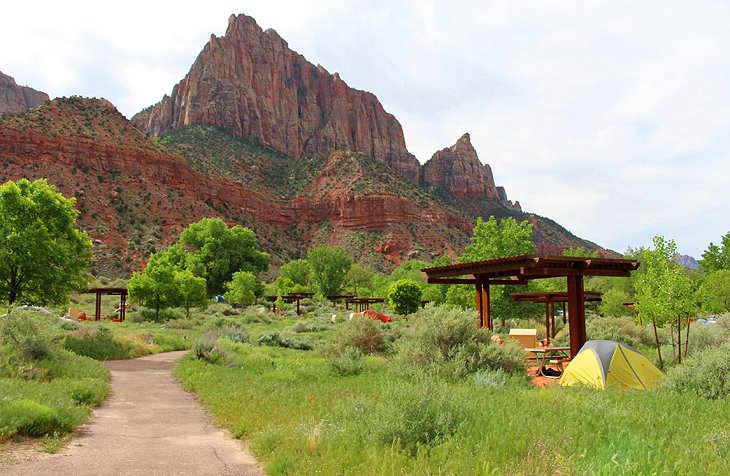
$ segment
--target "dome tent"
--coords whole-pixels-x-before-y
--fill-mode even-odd
[[[628,388],[651,389],[664,374],[645,357],[630,346],[625,344],[606,340],[593,340],[585,343],[575,357],[566,368],[560,380],[562,386],[587,385],[603,389],[608,385],[617,384]]]

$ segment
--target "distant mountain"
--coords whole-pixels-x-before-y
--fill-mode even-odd
[[[690,270],[696,270],[700,268],[700,264],[695,258],[691,256],[678,253],[675,252],[674,261],[683,267]]]
[[[387,270],[410,258],[430,260],[443,254],[458,255],[468,243],[476,216],[512,217],[533,223],[533,238],[540,253],[557,254],[569,246],[597,249],[602,256],[616,255],[574,235],[550,219],[523,212],[518,202],[511,202],[503,188],[496,186],[490,166],[480,161],[467,133],[421,166],[407,150],[399,122],[385,110],[374,95],[349,88],[336,74],[332,75],[291,50],[274,31],[262,31],[250,17],[232,16],[224,38],[211,37],[186,77],[161,102],[127,120],[106,99],[59,98],[27,111],[0,117],[0,180],[47,178],[68,196],[76,196],[81,225],[95,240],[94,272],[111,276],[124,275],[141,268],[148,255],[176,239],[182,229],[199,218],[215,216],[252,228],[275,264],[303,256],[312,244],[326,243],[343,247],[353,258],[376,269]]]
[[[37,107],[49,100],[49,95],[26,86],[18,86],[13,78],[0,72],[0,115],[18,113]]]

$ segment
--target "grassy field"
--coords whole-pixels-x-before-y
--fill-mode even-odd
[[[255,345],[257,335],[267,332],[267,324],[241,325],[251,330],[250,342],[234,342],[223,337],[217,341],[219,358],[209,359],[188,355],[174,372],[188,390],[193,391],[211,411],[217,423],[249,443],[254,453],[264,461],[268,474],[718,474],[727,474],[727,459],[730,454],[730,399],[710,400],[660,389],[652,391],[596,390],[585,388],[536,388],[518,375],[509,377],[492,372],[478,372],[459,379],[443,379],[427,373],[407,378],[393,366],[394,358],[385,353],[366,357],[364,369],[356,375],[342,376],[332,369],[329,343],[336,341],[341,323],[326,331],[295,333],[290,330],[302,322],[291,318],[271,323],[286,334],[319,343],[315,352]],[[399,334],[403,329],[399,323],[384,332]]]

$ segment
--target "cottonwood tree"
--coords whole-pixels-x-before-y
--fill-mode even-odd
[[[487,221],[477,218],[470,244],[466,248],[463,254],[458,258],[458,262],[467,262],[487,260],[525,254],[535,254],[535,244],[531,241],[532,225],[527,221],[517,222],[511,217],[498,221],[493,215]],[[499,316],[502,328],[504,328],[506,315],[521,316],[534,313],[535,307],[522,304],[515,305],[512,301],[510,294],[516,292],[524,291],[524,289],[517,286],[499,286],[490,293],[490,309],[494,315]],[[453,299],[463,297],[465,292],[449,292],[447,296],[447,302],[450,293]]]
[[[209,296],[223,293],[225,283],[231,280],[234,273],[238,271],[247,271],[256,275],[268,269],[270,258],[267,253],[260,251],[258,241],[254,233],[250,229],[237,225],[230,227],[220,218],[206,218],[188,226],[182,233],[178,242],[186,254],[185,267],[193,272],[197,276],[205,278],[207,285],[207,291]]]
[[[325,297],[333,296],[340,294],[345,278],[352,265],[352,261],[342,249],[325,245],[320,245],[309,249],[306,257],[311,269],[311,281],[316,292]]]
[[[692,310],[691,288],[690,281],[683,268],[674,261],[676,246],[674,240],[667,240],[661,236],[655,236],[653,240],[653,249],[643,250],[641,259],[643,270],[638,276],[635,284],[637,303],[636,308],[639,317],[646,322],[650,321],[654,324],[655,337],[660,364],[663,368],[663,363],[656,326],[668,325],[674,336],[674,324],[677,325],[676,353],[675,358],[681,363],[682,344],[681,339],[682,321]]]
[[[227,292],[223,295],[227,301],[234,305],[250,305],[256,303],[256,295],[263,291],[263,286],[253,273],[246,271],[241,271],[234,273],[232,280],[226,284]]]
[[[388,294],[388,299],[394,310],[398,314],[404,316],[416,312],[420,306],[422,294],[422,288],[418,283],[412,280],[402,279],[391,284]]]
[[[702,254],[702,258],[700,261],[700,266],[703,272],[710,273],[721,270],[730,270],[730,231],[722,237],[720,245],[716,245],[711,242],[709,245],[707,250]]]
[[[66,198],[44,179],[31,182],[23,178],[17,182],[10,181],[0,186],[0,301],[10,304],[25,303],[42,305],[67,303],[69,292],[82,289],[86,286],[89,277],[87,269],[92,259],[92,244],[87,234],[74,226],[79,213],[75,208],[75,199]]]

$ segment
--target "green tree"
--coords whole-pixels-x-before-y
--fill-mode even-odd
[[[411,280],[403,279],[391,284],[388,294],[388,300],[396,313],[404,316],[416,312],[419,308],[422,295],[422,287],[416,282]]]
[[[180,305],[186,309],[186,313],[189,318],[191,308],[196,307],[200,307],[207,303],[206,286],[205,278],[197,277],[189,270],[179,270],[174,272],[174,281],[177,287],[180,298]]]
[[[261,293],[263,289],[263,285],[256,277],[253,273],[246,271],[241,271],[234,273],[232,280],[226,284],[227,292],[223,295],[227,301],[234,305],[253,305],[256,301],[256,295]]]
[[[69,291],[84,289],[88,281],[87,269],[92,259],[92,244],[87,234],[75,228],[75,222],[79,214],[75,207],[75,199],[67,199],[43,179],[32,182],[22,178],[17,183],[11,181],[0,186],[0,302],[10,303],[29,303],[41,305],[67,303]]]
[[[471,242],[466,248],[464,253],[458,258],[458,262],[480,261],[519,255],[535,253],[535,245],[531,242],[532,226],[528,221],[518,223],[511,217],[499,221],[492,215],[487,222],[478,217]],[[519,303],[513,303],[510,294],[517,292],[524,292],[525,288],[517,286],[500,286],[490,290],[490,310],[492,315],[499,316],[502,328],[504,328],[506,316],[517,317],[527,317],[535,312],[535,307]],[[453,292],[453,297],[463,298],[464,292]]]
[[[682,268],[674,260],[676,245],[673,240],[668,240],[660,236],[655,236],[653,240],[654,248],[642,252],[644,269],[635,282],[637,302],[636,308],[640,318],[646,322],[652,321],[655,326],[668,325],[671,333],[674,337],[674,324],[678,324],[676,357],[681,363],[681,320],[692,310],[691,303],[691,289],[689,279]],[[658,337],[655,332],[656,343],[661,366],[663,366]]]
[[[702,258],[700,261],[700,266],[703,272],[710,273],[721,270],[730,270],[730,231],[722,237],[720,246],[716,245],[711,242],[706,251],[702,254]]]
[[[298,285],[306,288],[309,284],[309,278],[311,271],[310,265],[307,260],[298,259],[290,261],[282,265],[279,271],[279,276],[282,278],[289,279],[294,285]]]
[[[607,317],[618,317],[631,316],[634,312],[623,304],[629,301],[629,297],[623,289],[615,288],[610,288],[603,294],[601,302],[598,307],[600,315]]]
[[[376,273],[369,268],[357,264],[353,264],[347,274],[345,280],[348,287],[356,296],[364,296],[369,295],[371,290]]]
[[[570,248],[563,250],[563,256],[569,257],[598,258],[598,251],[594,250],[592,251],[580,246],[576,248],[571,246]]]
[[[260,251],[258,242],[254,233],[250,230],[239,225],[229,227],[219,218],[206,218],[188,226],[182,233],[178,242],[186,253],[186,267],[196,275],[206,279],[208,296],[224,293],[224,284],[231,280],[234,273],[238,271],[246,271],[257,274],[268,269],[270,259],[268,254]]]
[[[311,268],[311,279],[315,291],[325,297],[332,296],[340,294],[345,278],[352,264],[352,261],[341,248],[320,245],[309,249],[307,256],[307,260]]]
[[[702,310],[709,313],[724,313],[730,311],[730,269],[721,269],[706,276],[702,281],[696,294],[696,298],[701,304]]]
[[[159,319],[159,313],[160,309],[178,306],[183,302],[180,290],[179,284],[175,279],[175,273],[180,271],[172,261],[169,252],[162,252],[151,255],[143,272],[135,272],[129,282],[128,287],[130,300],[142,303],[147,307],[156,309],[156,319]]]

